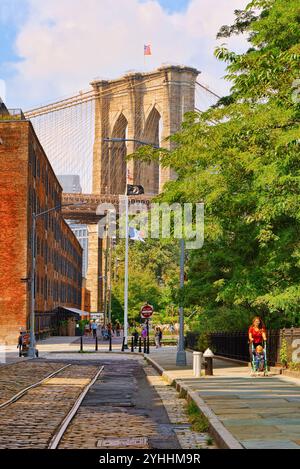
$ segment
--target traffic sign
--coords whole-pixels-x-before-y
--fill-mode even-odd
[[[151,317],[153,313],[154,309],[152,305],[146,304],[141,309],[140,313],[142,318],[147,319]]]

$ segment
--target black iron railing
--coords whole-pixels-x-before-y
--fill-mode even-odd
[[[232,332],[216,332],[209,334],[208,341],[208,345],[213,351],[217,355],[229,358],[246,362],[250,362],[249,350],[248,335],[247,331],[234,331]],[[267,356],[269,365],[275,366],[279,361],[280,337],[280,330],[269,330],[267,333]],[[200,336],[200,332],[188,332],[185,339],[187,347],[194,350],[199,350]]]
[[[248,333],[244,331],[243,332],[238,331],[234,332],[215,332],[210,335],[210,342],[215,354],[229,358],[244,361],[250,361],[249,352]],[[278,362],[278,358],[280,343],[280,330],[269,330],[267,333],[267,356],[269,365],[273,366]]]
[[[5,108],[0,108],[0,121],[11,121],[22,120],[26,120],[25,116],[22,111],[21,109],[7,109],[4,107]]]

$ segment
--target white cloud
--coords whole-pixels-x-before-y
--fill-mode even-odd
[[[143,44],[151,42],[153,54],[146,63],[146,70],[155,68],[163,63],[178,63],[194,66],[202,71],[202,81],[210,84],[211,88],[222,94],[229,86],[220,80],[224,73],[224,65],[217,62],[213,55],[213,50],[217,43],[215,37],[220,25],[232,23],[234,9],[242,8],[249,2],[245,0],[192,0],[187,10],[180,13],[169,14],[154,0],[141,3],[137,0],[57,0],[29,0],[29,14],[19,33],[16,43],[17,53],[23,60],[15,65],[17,73],[8,85],[8,94],[9,104],[26,108],[88,87],[89,82],[97,76],[114,79],[130,69],[144,70]],[[231,39],[232,46],[240,48],[244,41]]]

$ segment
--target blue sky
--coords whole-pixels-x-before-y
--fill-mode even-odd
[[[170,12],[181,11],[185,10],[190,2],[190,0],[159,0],[160,5],[167,11]]]
[[[29,10],[28,0],[0,0],[0,78],[1,79],[8,83],[15,73],[14,63],[15,64],[22,60],[17,53],[15,45],[16,38],[28,16]],[[159,3],[166,12],[171,13],[184,11],[188,6],[190,0],[158,0]],[[138,0],[142,3],[148,0]],[[41,0],[45,2],[49,0]],[[0,87],[0,92],[2,91]]]
[[[6,100],[11,107],[21,106],[27,108],[87,88],[94,77],[115,78],[130,70],[148,71],[164,63],[179,63],[196,67],[202,71],[202,80],[219,93],[224,94],[229,87],[222,81],[225,65],[217,63],[212,53],[216,45],[215,35],[221,25],[232,21],[234,9],[245,6],[248,0],[175,0],[95,0],[13,0],[0,0],[0,96],[3,92],[2,80],[6,86]],[[143,44],[152,44],[152,56],[144,63]]]

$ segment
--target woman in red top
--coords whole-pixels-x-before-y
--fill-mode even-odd
[[[249,327],[248,334],[250,345],[250,346],[254,345],[255,348],[259,345],[263,346],[263,342],[267,341],[266,334],[266,330],[264,325],[260,317],[254,317],[253,321],[252,322],[252,326]]]

